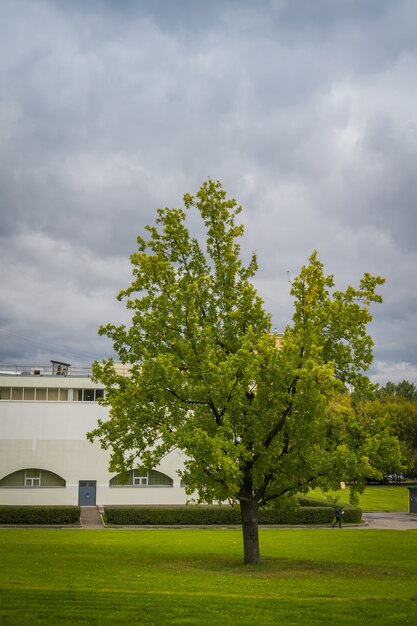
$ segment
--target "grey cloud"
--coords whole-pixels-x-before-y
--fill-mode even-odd
[[[220,178],[229,194],[243,204],[247,231],[243,251],[257,250],[261,267],[256,283],[278,329],[288,321],[291,311],[287,270],[294,276],[315,247],[339,283],[355,282],[364,270],[386,275],[385,304],[375,310],[376,375],[386,376],[389,363],[397,374],[406,362],[413,377],[416,363],[414,275],[415,257],[414,165],[417,147],[415,110],[416,82],[415,4],[411,1],[337,2],[322,0],[317,2],[272,0],[261,5],[251,1],[179,2],[98,1],[62,3],[34,0],[2,3],[0,30],[0,193],[2,248],[3,318],[0,328],[2,358],[44,356],[56,345],[61,346],[61,356],[105,354],[105,340],[95,334],[100,323],[127,319],[114,302],[114,294],[129,283],[128,255],[136,248],[135,240],[158,206],[179,206],[183,193],[196,191],[206,177]],[[34,337],[49,350],[31,345]]]

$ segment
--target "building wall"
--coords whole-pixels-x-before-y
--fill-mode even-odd
[[[66,487],[0,487],[0,504],[27,504],[40,505],[63,504],[78,505],[79,480],[97,481],[97,504],[185,504],[186,497],[177,472],[183,465],[181,456],[177,451],[167,455],[156,469],[173,479],[173,487],[129,486],[109,486],[109,481],[115,475],[108,470],[110,454],[102,449],[97,442],[91,443],[86,440],[86,433],[96,427],[98,418],[105,419],[109,410],[95,402],[61,401],[0,400],[0,480],[11,473],[28,468],[35,468],[55,473],[66,481]],[[93,388],[100,387],[87,378],[81,378],[0,376],[0,386],[41,387]]]

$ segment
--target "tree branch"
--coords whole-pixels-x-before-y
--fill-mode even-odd
[[[300,488],[307,484],[307,485],[319,478],[326,476],[326,472],[322,472],[310,477],[306,480],[301,481],[300,478],[295,485],[286,488],[262,498],[259,502],[259,506],[263,506],[272,500],[279,498],[286,494],[288,494],[292,492],[297,493],[299,492]]]

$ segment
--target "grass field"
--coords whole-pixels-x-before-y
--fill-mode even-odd
[[[263,564],[251,567],[242,565],[241,533],[237,529],[197,530],[104,530],[0,529],[0,622],[2,626],[74,624],[213,625],[273,625],[372,624],[397,625],[414,624],[417,599],[417,560],[413,557],[417,548],[417,533],[413,531],[265,529],[260,532]]]
[[[408,511],[408,503],[409,493],[407,487],[403,485],[377,486],[367,486],[364,493],[360,497],[359,506],[365,511]],[[349,502],[349,489],[330,493],[332,497],[337,495],[341,502]],[[326,497],[321,490],[317,489],[307,494],[310,496],[323,499]]]

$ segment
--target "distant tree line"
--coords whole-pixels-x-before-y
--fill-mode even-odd
[[[404,380],[396,384],[390,381],[387,382],[385,386],[381,387],[377,387],[376,392],[376,396],[379,398],[390,398],[394,397],[399,398],[406,400],[412,401],[417,399],[417,389],[414,383],[412,383],[406,380]]]

